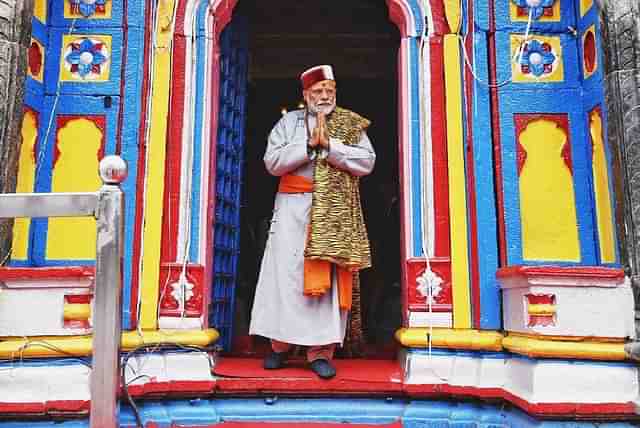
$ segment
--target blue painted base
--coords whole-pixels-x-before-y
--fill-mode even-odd
[[[540,421],[532,418],[515,409],[472,402],[462,403],[440,401],[389,399],[384,400],[368,399],[339,399],[265,398],[261,399],[209,399],[146,401],[138,404],[143,422],[147,424],[152,422],[159,428],[167,428],[177,425],[186,428],[193,426],[212,426],[225,421],[258,422],[353,423],[355,428],[359,424],[386,424],[401,421],[404,428],[589,428],[625,428],[635,426],[626,422]],[[0,428],[34,427],[69,428],[88,428],[88,419],[66,421],[0,421]],[[130,407],[122,405],[120,427],[135,428],[135,419]]]

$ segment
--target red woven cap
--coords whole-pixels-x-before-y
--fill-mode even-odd
[[[316,83],[325,80],[335,80],[332,67],[329,65],[318,65],[310,68],[303,72],[300,76],[301,83],[304,90],[308,89],[310,87]]]

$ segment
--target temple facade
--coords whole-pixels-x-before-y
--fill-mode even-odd
[[[599,5],[592,0],[360,0],[344,2],[217,0],[35,0],[17,184],[17,193],[90,192],[99,189],[98,162],[108,154],[126,160],[122,305],[123,388],[136,405],[122,399],[121,426],[194,427],[269,422],[302,426],[313,423],[417,427],[464,426],[493,427],[630,426],[637,417],[639,368],[624,348],[636,338],[633,291],[620,246],[620,188],[615,185],[616,151],[611,145],[605,89],[605,50]],[[320,62],[335,66],[339,103],[372,119],[370,136],[378,156],[376,171],[362,182],[364,211],[371,237],[374,267],[363,273],[357,315],[361,329],[337,361],[338,377],[328,382],[315,379],[301,364],[279,373],[267,373],[259,366],[267,342],[247,335],[249,315],[277,181],[265,172],[261,162],[268,132],[283,112],[300,106],[299,72]],[[7,426],[46,426],[53,417],[81,417],[61,425],[85,426],[90,401],[89,384],[96,248],[96,221],[90,218],[20,218],[14,224],[11,258],[0,272],[0,413],[8,416]],[[23,422],[34,415],[46,421]]]

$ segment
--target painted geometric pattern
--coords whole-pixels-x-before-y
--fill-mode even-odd
[[[109,81],[111,36],[63,36],[63,46],[60,81],[78,81],[83,82],[92,81]]]
[[[547,82],[562,82],[564,79],[564,69],[562,59],[562,51],[560,41],[558,37],[550,37],[536,36],[528,41],[524,42],[524,37],[519,35],[511,35],[512,71],[513,81],[518,83]]]
[[[560,21],[560,0],[511,0],[510,8],[512,21],[528,21],[530,15],[533,21],[539,21],[543,22],[548,21]]]
[[[527,325],[530,327],[541,327],[554,326],[556,323],[556,297],[552,294],[534,294],[530,293],[525,295],[525,305],[527,313]]]
[[[107,0],[65,0],[65,9],[64,14],[65,18],[76,18],[80,17],[85,18],[111,18],[111,3]]]
[[[164,264],[161,268],[161,277],[164,278],[164,286],[159,300],[160,310],[160,316],[189,317],[200,317],[202,314],[204,297],[203,294],[203,266],[199,265],[190,265],[185,267],[180,264]]]

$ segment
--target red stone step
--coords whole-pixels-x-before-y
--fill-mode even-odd
[[[238,358],[224,358],[215,365],[214,373],[217,377],[216,382],[216,392],[222,394],[249,394],[274,392],[279,394],[296,393],[316,394],[385,395],[392,393],[402,393],[403,378],[402,371],[396,360],[338,359],[334,360],[337,372],[336,378],[328,380],[321,380],[313,373],[304,360],[296,360],[288,362],[288,367],[277,370],[263,370],[261,359]]]

